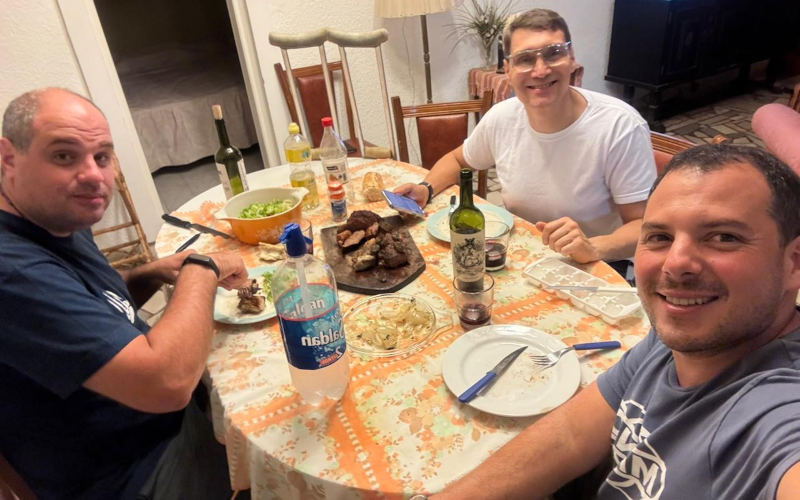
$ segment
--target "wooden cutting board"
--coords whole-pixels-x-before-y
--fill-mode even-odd
[[[348,260],[349,253],[343,254],[336,241],[338,226],[323,228],[320,233],[326,261],[331,267],[334,273],[338,288],[347,291],[369,295],[394,292],[400,289],[412,281],[423,272],[426,266],[423,258],[407,229],[403,227],[403,222],[400,215],[382,218],[391,225],[402,239],[405,247],[409,248],[410,252],[407,256],[409,261],[406,265],[393,269],[388,269],[378,266],[359,272],[354,271]]]

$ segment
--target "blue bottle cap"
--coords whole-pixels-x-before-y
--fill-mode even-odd
[[[298,257],[304,255],[306,252],[306,242],[298,224],[294,223],[289,223],[284,228],[279,240],[286,245],[286,249],[288,257]]]

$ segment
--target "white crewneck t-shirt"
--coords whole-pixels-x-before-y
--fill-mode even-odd
[[[471,167],[481,170],[495,165],[505,208],[531,222],[548,222],[566,215],[576,221],[588,237],[609,234],[623,224],[615,205],[645,201],[657,174],[646,122],[633,108],[618,99],[595,92],[572,87],[586,99],[588,105],[579,118],[564,130],[551,134],[537,133],[529,124],[523,105],[519,99],[513,98],[495,104],[482,119],[464,143],[463,157]]]

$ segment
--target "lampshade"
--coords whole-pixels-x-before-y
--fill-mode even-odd
[[[375,8],[377,16],[390,18],[397,17],[406,17],[430,14],[445,11],[454,7],[458,2],[455,0],[375,0]]]

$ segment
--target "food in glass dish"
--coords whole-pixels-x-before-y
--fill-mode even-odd
[[[433,314],[429,306],[418,302],[414,297],[407,300],[389,301],[382,301],[378,306],[368,310],[364,310],[356,317],[352,318],[353,322],[348,325],[347,335],[373,348],[388,350],[414,343],[430,333],[434,319]]]
[[[273,216],[286,211],[294,205],[294,200],[273,200],[265,203],[253,203],[246,207],[240,212],[239,217],[245,219],[252,219]]]

